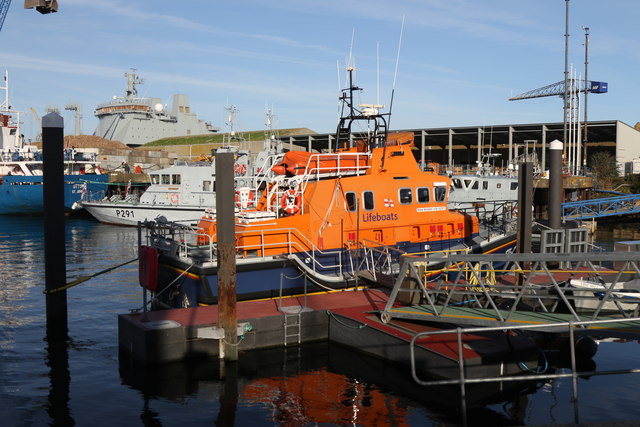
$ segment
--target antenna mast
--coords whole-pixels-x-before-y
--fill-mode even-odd
[[[566,163],[567,145],[567,123],[568,105],[567,105],[569,101],[568,96],[569,92],[568,81],[568,58],[569,20],[569,0],[565,0],[565,59],[564,82],[564,95],[563,102],[564,100],[563,113],[563,132],[564,154],[564,160]]]
[[[583,166],[586,167],[587,163],[587,141],[588,143],[587,134],[588,125],[587,118],[587,99],[589,90],[585,84],[584,93],[584,122],[583,145]],[[585,72],[584,76],[585,81],[588,81],[588,55],[589,33],[589,27],[581,27],[585,32]]]
[[[389,120],[386,126],[390,126],[390,122],[392,109],[397,76],[401,45],[402,41],[403,33],[404,26],[405,16],[403,15],[400,35],[395,69],[391,97],[389,107]]]

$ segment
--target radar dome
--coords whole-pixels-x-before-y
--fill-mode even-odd
[[[159,113],[163,111],[163,105],[160,103],[156,103],[154,107],[155,112]]]

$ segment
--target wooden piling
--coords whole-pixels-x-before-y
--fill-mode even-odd
[[[216,204],[218,284],[219,327],[224,330],[224,339],[220,341],[220,357],[228,361],[234,361],[238,360],[237,341],[236,285],[235,238],[234,190],[234,176],[233,172],[234,160],[234,153],[216,153],[215,158],[216,190]]]

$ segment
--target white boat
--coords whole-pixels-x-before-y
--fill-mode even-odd
[[[139,222],[158,220],[189,224],[196,224],[205,213],[215,211],[215,157],[209,161],[179,161],[169,167],[150,173],[150,186],[139,196],[128,189],[124,195],[116,194],[100,200],[83,200],[79,204],[98,220],[104,223],[135,226]],[[255,195],[260,187],[265,185],[272,165],[276,162],[283,150],[282,144],[272,131],[264,143],[264,149],[253,158],[249,150],[242,148],[239,144],[243,142],[232,129],[229,138],[217,152],[236,152],[236,159],[234,166],[237,210],[255,207]],[[232,116],[228,122],[234,122]]]
[[[599,310],[618,312],[638,309],[640,302],[640,279],[635,279],[624,282],[612,283],[602,283],[594,280],[578,279],[570,279],[568,288],[573,294],[576,309],[582,311],[595,311],[600,305],[603,299],[605,299],[607,290],[611,288],[610,294]]]
[[[497,174],[494,169],[487,161],[478,162],[477,173],[455,174],[450,176],[452,182],[447,205],[449,209],[462,210],[488,219],[493,215],[501,216],[511,212],[515,213],[518,199],[518,176]]]

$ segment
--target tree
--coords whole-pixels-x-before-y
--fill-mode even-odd
[[[592,171],[597,180],[599,188],[611,188],[612,184],[619,178],[617,164],[614,156],[607,152],[601,151],[593,154],[590,159],[590,163]]]

